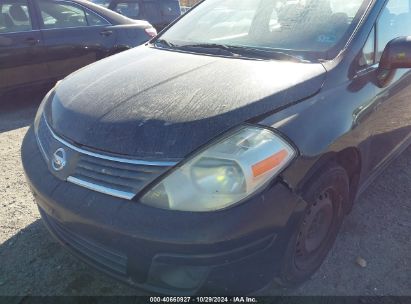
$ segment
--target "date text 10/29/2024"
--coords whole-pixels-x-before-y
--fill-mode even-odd
[[[174,297],[167,297],[169,296],[162,297],[158,296],[156,297],[150,297],[149,299],[150,303],[258,303],[257,298],[251,297],[208,297],[204,296],[192,297],[187,296],[187,297],[178,296]]]

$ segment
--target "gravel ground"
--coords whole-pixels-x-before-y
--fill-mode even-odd
[[[20,147],[22,139],[32,121],[41,98],[40,93],[4,102],[0,107],[0,265],[0,295],[140,295],[142,294],[101,274],[71,256],[51,238],[42,224],[34,201],[25,182],[20,157]],[[269,288],[263,294],[268,295],[288,294],[295,295],[411,295],[411,147],[380,176],[358,200],[352,213],[347,217],[334,247],[323,266],[312,279],[297,289],[287,292]],[[367,261],[367,267],[363,268],[356,264],[356,260],[359,256]]]

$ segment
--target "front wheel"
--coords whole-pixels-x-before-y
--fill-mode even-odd
[[[345,170],[341,167],[337,165],[331,165],[318,174],[306,189],[304,197],[307,203],[306,209],[297,229],[288,243],[283,261],[280,276],[275,280],[281,285],[286,287],[298,285],[310,278],[321,265],[325,259],[335,240],[344,217],[344,210],[343,205],[349,202],[349,180]]]

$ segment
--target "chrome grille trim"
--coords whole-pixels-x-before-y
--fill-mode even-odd
[[[45,159],[52,173],[62,180],[69,182],[87,189],[115,197],[131,200],[142,190],[156,178],[161,175],[171,167],[176,165],[179,162],[163,161],[144,161],[105,155],[83,149],[69,143],[54,133],[43,114],[39,123],[38,132],[36,138],[39,148]],[[71,167],[62,174],[55,172],[51,169],[50,162],[54,149],[61,145],[67,148],[74,157]]]
[[[52,134],[48,125],[46,121],[44,116],[42,116],[39,122],[38,128],[38,132],[51,132],[48,134],[44,134],[44,135],[41,141],[40,137],[37,133],[36,136],[36,140],[45,159],[47,163],[48,162],[50,161],[49,154],[51,153],[50,148],[50,139],[48,135]],[[42,130],[45,129],[47,130]]]
[[[117,190],[89,182],[80,179],[72,176],[67,177],[67,181],[82,187],[98,192],[112,196],[129,200],[131,200],[136,194],[129,192]]]
[[[56,135],[51,128],[47,121],[45,117],[42,117],[45,123],[54,139],[58,141],[62,144],[77,152],[81,154],[85,154],[93,157],[111,161],[115,162],[132,164],[137,165],[153,166],[168,167],[175,166],[179,161],[174,162],[156,161],[146,161],[129,159],[104,155],[82,149],[69,143]]]
[[[36,136],[36,140],[39,147],[44,158],[45,158],[46,162],[49,162],[50,161],[48,156],[38,136]]]

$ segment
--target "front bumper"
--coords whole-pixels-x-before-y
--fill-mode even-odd
[[[51,174],[38,148],[32,127],[24,139],[22,150],[22,157],[24,169],[44,221],[52,234],[74,254],[95,267],[119,279],[139,288],[155,293],[184,295],[189,294],[223,294],[250,293],[261,288],[270,283],[279,268],[286,243],[292,234],[305,206],[305,202],[280,183],[274,184],[263,192],[244,203],[229,209],[210,213],[198,213],[169,211],[149,207],[139,203],[102,194],[60,180]]]

